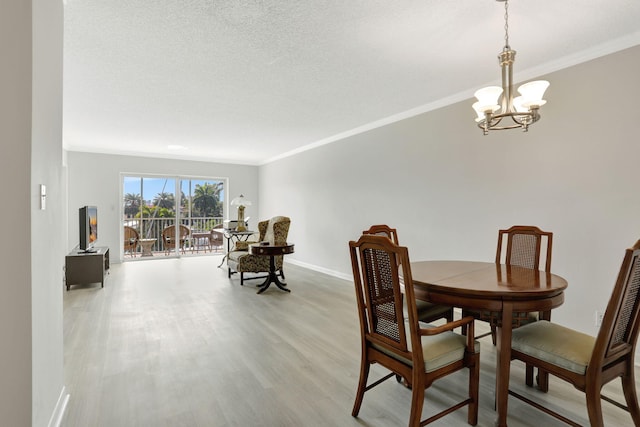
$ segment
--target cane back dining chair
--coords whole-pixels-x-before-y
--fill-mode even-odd
[[[480,344],[473,339],[474,317],[468,317],[438,326],[422,324],[418,321],[413,286],[405,286],[408,317],[404,315],[399,268],[403,271],[402,281],[412,284],[412,278],[407,248],[396,245],[386,237],[373,235],[362,235],[358,241],[349,242],[361,334],[361,364],[359,380],[352,416],[357,417],[360,410],[365,392],[394,376],[402,377],[412,389],[411,407],[408,426],[415,427],[428,424],[468,404],[467,422],[471,425],[477,424]],[[435,380],[465,368],[469,368],[468,395],[465,399],[449,408],[420,422],[426,390]],[[392,372],[367,386],[370,367],[375,362]],[[451,331],[465,324],[471,332],[466,337]]]
[[[540,270],[540,262],[543,245],[543,241],[547,241],[544,247],[545,262],[544,267],[544,272],[550,272],[553,237],[553,233],[543,231],[535,226],[527,226],[517,225],[504,230],[499,230],[495,262],[497,264],[504,264],[508,266],[517,266],[536,270]],[[477,311],[463,310],[463,315],[474,315],[477,319],[489,322],[493,344],[496,344],[496,329],[501,314],[488,311]],[[548,314],[543,314],[520,312],[513,312],[512,325],[514,329],[526,324],[537,321],[541,317],[545,317],[549,320]],[[475,337],[481,338],[489,333]],[[506,248],[504,244],[506,239]]]
[[[640,327],[640,240],[631,248],[626,250],[619,273],[604,315],[600,329],[596,338],[544,320],[529,324],[513,331],[512,342],[512,359],[517,359],[532,365],[570,383],[579,390],[585,393],[587,410],[591,427],[604,427],[601,399],[609,402],[630,412],[634,425],[640,426],[640,409],[638,405],[634,374],[634,359],[637,340]],[[604,385],[620,376],[627,407],[601,394],[601,390]],[[579,425],[552,410],[510,390],[513,396],[571,425]],[[527,385],[532,386],[528,378]]]
[[[441,305],[438,305],[417,299],[416,302],[418,317],[419,320],[425,322],[432,322],[439,319],[444,319],[448,322],[453,321],[453,307]],[[377,225],[373,225],[367,230],[363,231],[363,234],[385,236],[389,238],[394,244],[399,245],[399,241],[397,231],[396,229],[383,224],[379,224]]]
[[[139,240],[139,235],[138,231],[134,228],[129,226],[124,226],[124,254],[128,253],[135,258]]]
[[[177,240],[176,235],[176,229],[175,225],[171,225],[164,228],[162,232],[163,248],[164,246],[165,255],[168,255],[172,249],[174,249]],[[184,225],[178,225],[179,235],[179,240],[178,244],[180,249],[183,254],[185,253],[185,247],[188,237],[190,233],[189,228]]]

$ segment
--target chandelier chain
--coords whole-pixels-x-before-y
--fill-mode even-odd
[[[505,22],[504,28],[505,32],[505,48],[510,49],[509,43],[508,22],[508,0],[506,0],[505,2],[504,0],[505,6],[505,12],[504,16]]]

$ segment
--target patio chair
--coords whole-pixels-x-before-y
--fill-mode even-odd
[[[448,322],[453,321],[453,307],[433,304],[428,302],[417,299],[416,303],[418,315],[418,320],[426,322],[431,322],[443,318]],[[395,244],[399,245],[397,230],[386,225],[373,225],[367,230],[363,231],[363,234],[372,235],[379,235],[387,237]]]
[[[165,227],[162,232],[162,238],[165,255],[169,255],[170,251],[175,248],[176,240],[176,225],[170,225],[172,226]],[[189,228],[184,225],[179,225],[179,241],[178,243],[182,254],[186,253],[185,252],[185,248],[188,237],[190,233]]]
[[[217,251],[218,249],[222,249],[224,246],[224,235],[221,233],[216,232],[212,230],[210,239],[211,245],[211,249]],[[213,229],[221,229],[223,228],[223,224],[221,223],[213,227]]]
[[[124,226],[124,252],[125,256],[128,252],[133,258],[134,256],[135,258],[139,240],[139,234],[137,230],[129,226]]]
[[[467,421],[471,425],[477,424],[480,352],[480,344],[473,339],[474,320],[471,316],[439,326],[421,324],[418,320],[413,287],[408,285],[405,289],[408,317],[404,313],[399,268],[403,271],[404,283],[412,283],[411,267],[407,248],[396,245],[386,237],[373,235],[362,235],[357,242],[349,242],[361,335],[361,363],[359,381],[352,416],[357,417],[366,392],[392,377],[402,378],[412,389],[411,407],[408,426],[415,427],[426,425],[456,410],[468,405]],[[464,368],[468,369],[467,395],[463,400],[421,422],[426,389],[435,381]],[[392,372],[367,386],[371,364],[378,364]],[[455,328],[466,325],[471,333],[465,336],[452,332]]]
[[[640,240],[631,248],[626,250],[617,280],[605,312],[599,332],[595,337],[543,320],[525,325],[513,331],[511,357],[524,362],[570,383],[577,389],[585,393],[587,410],[590,424],[593,427],[604,427],[601,399],[630,412],[634,425],[640,426],[640,410],[637,398],[634,375],[634,361],[636,345],[640,326]],[[601,387],[620,376],[627,407],[601,394]],[[571,425],[577,424],[545,406],[510,390],[511,395]],[[527,377],[526,382],[528,386],[533,386],[532,382]]]

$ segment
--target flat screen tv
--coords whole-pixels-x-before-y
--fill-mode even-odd
[[[96,243],[98,236],[98,229],[97,206],[84,206],[79,209],[79,248],[81,252],[95,252],[94,246]]]

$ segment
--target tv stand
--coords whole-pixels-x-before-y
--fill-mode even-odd
[[[109,247],[94,247],[92,252],[79,251],[75,250],[68,254],[65,258],[65,279],[67,292],[71,285],[95,283],[100,282],[103,289],[104,285],[104,279],[109,269]]]

